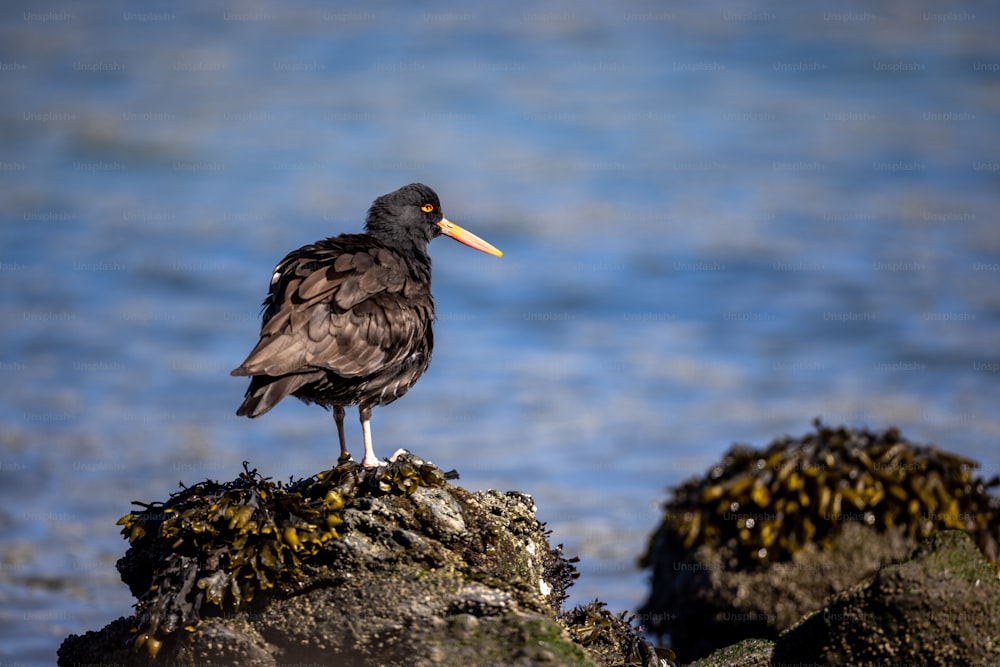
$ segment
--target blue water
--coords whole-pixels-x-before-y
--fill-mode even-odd
[[[182,481],[234,477],[244,459],[276,479],[310,474],[331,465],[337,449],[330,415],[290,400],[255,422],[235,417],[246,381],[227,376],[256,341],[258,308],[273,266],[290,248],[359,228],[372,198],[415,180],[436,188],[449,217],[505,250],[499,260],[442,239],[432,245],[439,316],[434,364],[406,398],[374,413],[374,444],[382,457],[401,446],[461,473],[466,488],[516,489],[533,495],[555,541],[583,560],[571,603],[601,598],[617,611],[639,607],[647,580],[635,567],[668,486],[702,473],[735,441],[764,446],[775,436],[806,432],[812,418],[877,428],[896,425],[915,442],[933,442],[982,462],[986,476],[999,472],[1000,300],[1000,48],[994,35],[1000,10],[986,3],[770,4],[516,3],[491,8],[444,2],[418,7],[396,1],[332,9],[324,3],[111,3],[61,4],[7,2],[0,12],[0,316],[0,663],[50,664],[63,636],[96,628],[130,610],[131,598],[112,566],[125,548],[114,523],[134,499],[162,499]],[[348,437],[359,443],[361,430],[352,416]]]

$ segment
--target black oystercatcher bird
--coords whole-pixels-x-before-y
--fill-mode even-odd
[[[372,407],[391,403],[407,392],[428,368],[433,346],[432,322],[435,318],[435,303],[431,293],[431,262],[426,245],[441,233],[473,248],[500,257],[500,250],[445,218],[437,194],[426,185],[415,183],[376,199],[367,214],[364,234],[344,234],[302,247],[288,254],[274,269],[264,306],[260,341],[232,375],[252,377],[238,416],[258,417],[289,395],[333,409],[342,457],[348,456],[344,432],[344,406],[358,405],[363,431],[365,468],[382,465],[373,452],[370,425]]]

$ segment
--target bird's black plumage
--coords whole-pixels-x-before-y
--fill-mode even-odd
[[[405,394],[428,368],[433,348],[432,322],[435,318],[435,305],[431,290],[431,263],[426,244],[443,233],[484,252],[500,256],[498,250],[445,219],[436,193],[424,184],[411,184],[375,200],[368,213],[364,234],[342,234],[292,251],[275,267],[264,306],[260,341],[232,375],[252,377],[238,416],[258,417],[288,395],[335,410],[342,454],[347,454],[343,431],[343,406],[358,405],[365,433],[365,465],[375,465],[368,424],[372,407],[388,404]]]

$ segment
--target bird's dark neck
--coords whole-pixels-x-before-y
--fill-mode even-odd
[[[431,260],[427,250],[427,242],[415,241],[408,239],[403,240],[399,239],[387,239],[372,235],[376,239],[403,257],[414,260],[418,263],[425,264],[429,269]]]
[[[405,233],[397,227],[385,226],[368,221],[365,226],[365,232],[370,236],[389,247],[404,255],[408,254],[429,260],[429,256],[427,252],[427,246],[431,239],[422,236]]]
[[[397,239],[385,239],[373,234],[368,235],[381,243],[404,261],[410,267],[410,271],[424,281],[429,283],[431,274],[431,259],[427,251],[427,243],[401,241]]]

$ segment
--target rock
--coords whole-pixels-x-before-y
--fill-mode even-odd
[[[716,651],[706,658],[690,663],[689,667],[773,667],[781,667],[772,662],[773,642],[760,639],[749,639]]]
[[[656,586],[645,608],[678,610],[660,626],[669,628],[671,640],[669,644],[682,661],[689,661],[745,639],[756,638],[775,640],[781,631],[790,627],[808,613],[821,608],[830,594],[850,588],[877,571],[882,564],[894,562],[906,557],[917,544],[897,530],[882,535],[858,524],[848,524],[833,541],[829,552],[811,545],[796,553],[791,560],[745,571],[727,569],[724,553],[706,546],[699,548],[685,560],[659,561],[658,574],[670,583]],[[673,570],[665,576],[663,570]]]
[[[908,561],[882,568],[866,585],[836,595],[822,608],[782,635],[774,647],[773,664],[808,664],[861,666],[895,664],[946,665],[984,665],[1000,663],[1000,581],[994,568],[964,531],[945,531],[921,543]]]
[[[1000,657],[1000,582],[992,565],[964,531],[943,531],[922,542],[905,562],[883,567],[865,583],[830,597],[822,607],[779,636],[776,642],[754,638],[717,650],[707,657],[692,663],[690,667],[765,667],[787,665],[871,666],[880,665],[996,665]]]
[[[654,651],[626,621],[598,607],[564,612],[560,608],[576,572],[558,548],[551,547],[528,494],[490,491],[472,493],[445,481],[443,472],[409,454],[379,471],[362,471],[348,464],[285,487],[248,470],[231,484],[202,483],[121,520],[132,545],[118,569],[139,600],[135,617],[118,619],[99,631],[66,638],[59,652],[59,665],[101,662],[128,665],[234,664],[263,667],[290,663],[348,665],[552,664],[556,665],[661,664]]]
[[[977,463],[931,446],[913,445],[892,429],[881,432],[826,427],[816,421],[816,431],[801,438],[780,438],[762,451],[736,445],[704,477],[691,480],[673,489],[673,498],[664,505],[664,518],[640,563],[652,570],[652,591],[640,614],[651,632],[668,637],[681,662],[695,660],[748,637],[772,640],[807,614],[820,609],[828,596],[851,588],[877,572],[883,565],[905,559],[924,537],[953,527],[968,531],[988,555],[997,553],[997,536],[1000,532],[1000,502],[986,491],[998,482],[972,476]]]

